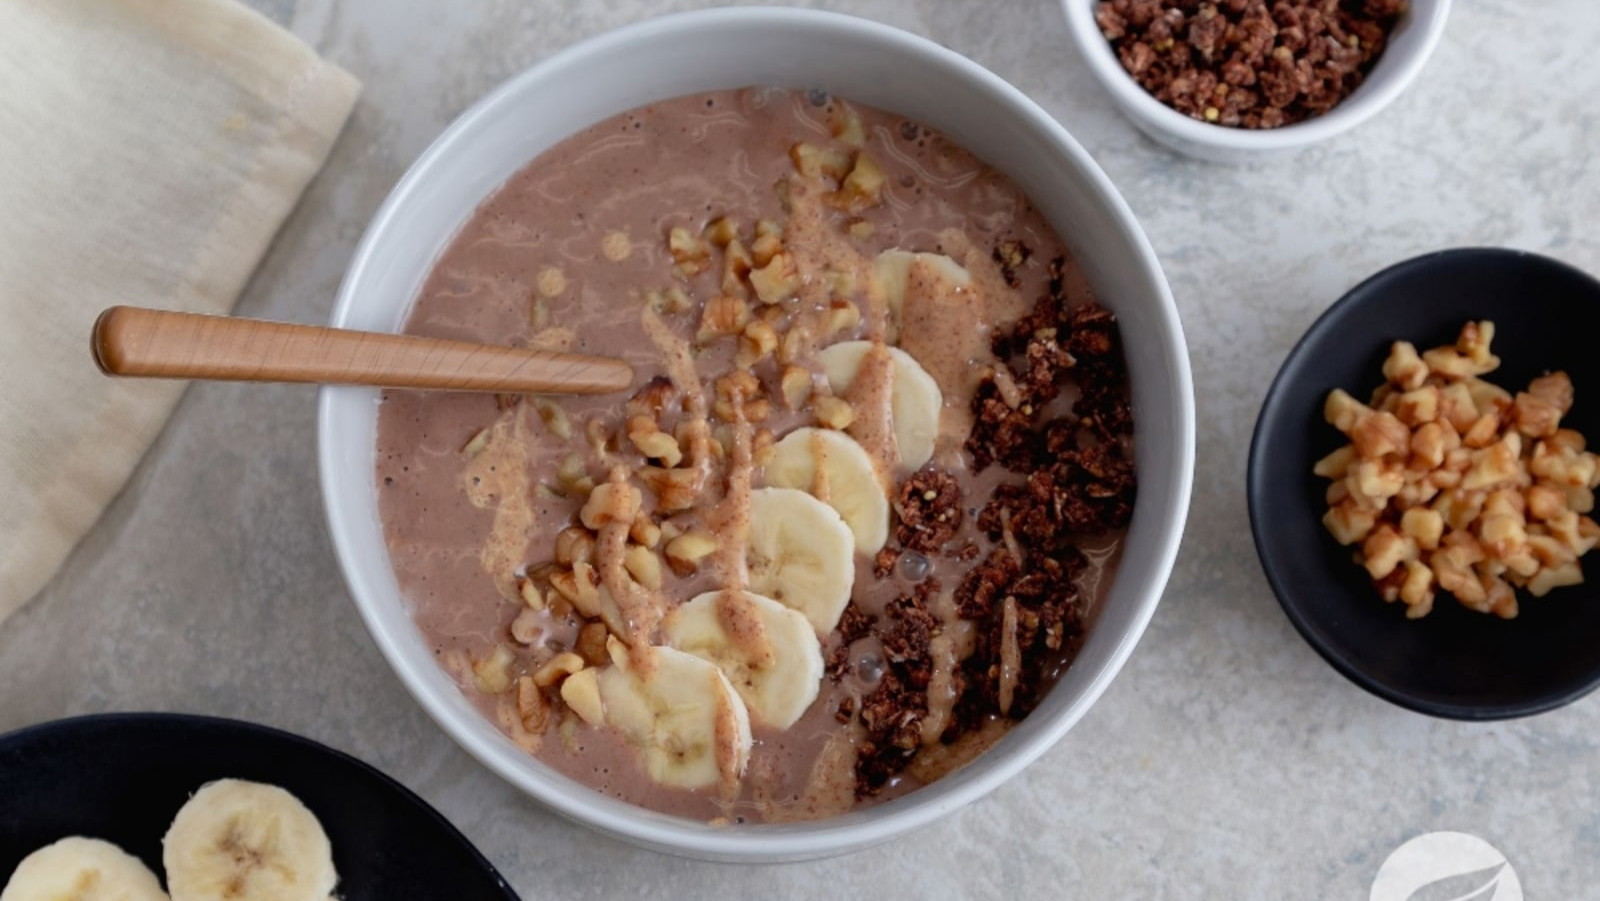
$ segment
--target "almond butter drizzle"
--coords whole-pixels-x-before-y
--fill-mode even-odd
[[[812,494],[823,503],[831,504],[831,485],[826,463],[828,453],[825,432],[818,428],[810,436],[809,440],[811,456],[814,463]]]
[[[525,725],[514,693],[500,696],[495,709],[496,720],[517,745],[530,753],[537,753],[543,743],[544,735],[543,731],[530,731]],[[521,690],[519,685],[516,690]]]
[[[739,649],[745,662],[755,669],[767,669],[776,664],[776,651],[748,593],[742,589],[727,589],[719,593],[717,600],[717,611],[720,625],[732,644]]]
[[[716,763],[722,780],[722,790],[725,797],[730,799],[737,794],[742,776],[745,762],[738,759],[739,734],[738,723],[727,683],[716,671],[708,675],[713,681],[713,691],[716,705],[714,716],[713,738]]]
[[[1011,514],[1009,509],[1002,509],[1001,514],[1002,538],[1003,543],[1010,555],[1021,565],[1026,565],[1026,560],[1021,547],[1011,528]]]
[[[876,340],[863,358],[845,396],[856,411],[856,417],[846,432],[857,440],[872,458],[881,482],[893,485],[893,475],[899,467],[900,461],[892,413],[892,394],[894,381],[893,360],[885,343]]]
[[[696,473],[690,489],[697,494],[704,489],[715,463],[710,447],[710,430],[707,417],[708,409],[703,388],[695,368],[693,355],[688,342],[676,335],[648,304],[641,309],[641,326],[661,356],[663,371],[685,398],[684,430],[687,446],[685,468]],[[654,668],[654,632],[665,612],[666,599],[639,586],[627,577],[620,554],[625,550],[629,524],[616,524],[620,536],[612,546],[603,545],[596,552],[615,555],[606,559],[607,568],[629,586],[630,597],[636,592],[648,595],[648,609],[641,623],[624,607],[629,630],[630,657],[642,673]],[[638,609],[644,611],[642,602]]]
[[[830,270],[848,274],[855,285],[866,285],[871,263],[841,232],[829,226],[823,205],[826,184],[820,173],[808,177],[797,172],[788,174],[789,217],[786,226],[785,248],[791,253],[801,280],[799,299],[803,310],[814,311],[825,310],[829,301],[827,281],[821,276]],[[880,315],[879,329],[887,323]]]
[[[953,675],[957,660],[952,636],[942,632],[933,636],[929,643],[929,655],[933,666],[927,689],[928,713],[921,723],[921,740],[923,744],[935,744],[948,725],[957,695]]]
[[[530,500],[531,493],[526,403],[520,402],[502,414],[490,428],[487,443],[467,464],[463,476],[467,496],[472,504],[482,510],[494,505],[494,517],[490,533],[479,553],[480,564],[493,580],[498,592],[508,600],[517,600],[516,574],[523,562],[533,533],[534,515]]]
[[[820,178],[805,178],[797,174],[789,176],[791,247],[806,284],[800,299],[819,306],[827,300],[812,289],[818,272],[828,266],[849,272],[864,287],[863,319],[866,338],[873,341],[845,395],[857,414],[847,432],[867,450],[881,483],[890,487],[900,461],[892,417],[893,365],[886,342],[898,332],[900,346],[925,366],[945,396],[940,424],[942,457],[959,448],[972,426],[970,403],[984,368],[995,363],[991,350],[992,322],[1017,319],[1026,309],[992,311],[995,298],[1010,298],[997,266],[961,233],[950,229],[940,234],[942,247],[968,270],[972,282],[965,287],[949,284],[920,261],[914,263],[899,323],[892,322],[882,288],[874,281],[872,261],[823,224]],[[936,743],[950,721],[957,696],[954,671],[973,650],[972,626],[958,616],[947,594],[933,604],[942,625],[931,646],[934,666],[928,691],[929,713],[922,724],[924,742]],[[823,313],[805,311],[798,314],[792,328],[801,330],[800,347],[808,356],[816,342],[816,333],[825,325]],[[812,493],[827,503],[831,491],[822,461],[826,454],[820,434],[813,438],[813,458],[818,461]],[[1014,688],[1018,669],[1013,665],[1005,707]],[[1012,607],[1012,644],[1015,651],[1015,603]]]
[[[1008,595],[1003,599],[998,700],[998,709],[1002,715],[1009,714],[1021,669],[1021,653],[1018,636],[1018,612],[1016,599]]]
[[[856,782],[855,767],[857,755],[855,736],[847,732],[840,732],[829,738],[813,762],[804,790],[798,797],[777,797],[767,786],[777,780],[771,776],[758,782],[751,799],[766,821],[775,823],[804,821],[846,813],[854,806]]]
[[[936,743],[924,747],[915,757],[905,772],[925,785],[931,783],[965,767],[1005,735],[1009,727],[1008,721],[1001,719],[990,719],[974,730],[963,733],[951,744]]]
[[[939,386],[943,396],[940,424],[941,444],[960,446],[972,429],[971,402],[981,378],[996,361],[991,350],[993,322],[1017,319],[1022,311],[994,313],[995,302],[1016,292],[994,289],[990,281],[1002,278],[990,259],[974,251],[964,234],[950,229],[940,234],[941,244],[949,255],[969,271],[970,283],[964,286],[952,283],[923,258],[913,260],[900,310],[900,348],[918,360]]]
[[[747,592],[748,574],[746,563],[753,470],[751,443],[752,429],[744,417],[742,397],[735,396],[732,401],[735,417],[732,428],[733,445],[728,454],[727,484],[723,498],[707,516],[708,523],[720,539],[715,559],[724,588],[718,596],[717,609],[719,621],[728,637],[754,668],[772,667],[776,659],[776,652]]]
[[[743,413],[743,398],[735,396],[732,401],[735,417],[732,427],[733,445],[728,451],[729,462],[723,499],[706,515],[707,524],[720,539],[714,557],[720,580],[725,589],[742,591],[747,585],[746,547],[748,540],[753,465],[751,448],[752,430]]]
[[[677,389],[684,395],[686,418],[684,427],[687,439],[686,467],[697,473],[694,489],[697,493],[704,485],[715,462],[710,449],[710,428],[707,420],[708,410],[703,388],[697,373],[692,352],[688,342],[676,335],[649,305],[643,305],[641,315],[641,324],[647,336],[656,347],[661,356],[664,371]]]
[[[598,531],[595,555],[601,586],[617,605],[625,627],[630,662],[643,679],[654,670],[655,656],[651,647],[656,629],[665,612],[665,602],[660,596],[634,581],[626,571],[624,557],[635,510],[630,509],[627,500],[629,490],[638,490],[629,485],[629,474],[625,466],[612,466],[606,484],[613,486],[607,497],[606,522]]]
[[[1000,366],[991,366],[981,374],[992,376],[997,389],[1001,396],[1002,401],[1008,406],[1015,410],[1021,403],[1021,389],[1016,383],[1008,367]]]
[[[974,650],[975,636],[972,622],[961,618],[956,609],[952,591],[942,591],[929,603],[929,609],[938,619],[940,624],[930,643],[932,670],[927,690],[928,712],[921,725],[922,741],[925,745],[937,744],[950,723],[955,705],[959,697],[959,688],[955,679],[955,670]]]
[[[806,306],[796,317],[794,328],[802,329],[803,358],[808,356],[825,321],[828,299],[822,273],[829,270],[848,273],[864,300],[862,312],[865,336],[874,343],[844,396],[856,409],[856,419],[847,431],[861,443],[873,459],[881,482],[888,486],[899,464],[890,406],[893,386],[892,364],[885,345],[891,334],[891,323],[881,287],[874,283],[872,261],[859,251],[843,234],[827,225],[822,199],[826,187],[820,174],[808,177],[794,172],[787,179],[790,207],[785,246],[791,250],[803,282],[799,300]]]

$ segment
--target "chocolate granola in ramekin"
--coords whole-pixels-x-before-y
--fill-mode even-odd
[[[1100,0],[1094,18],[1126,71],[1157,100],[1192,118],[1221,125],[1249,129],[1277,128],[1326,113],[1357,89],[1385,49],[1390,32],[1406,8],[1408,0]]]

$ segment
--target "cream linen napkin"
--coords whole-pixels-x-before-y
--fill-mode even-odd
[[[216,313],[228,311],[281,223],[325,158],[359,91],[359,83],[268,20],[228,0],[0,0],[0,442],[0,621],[44,585],[124,483],[180,396],[181,383],[115,381],[99,375],[90,358],[87,338],[98,311],[117,302]]]

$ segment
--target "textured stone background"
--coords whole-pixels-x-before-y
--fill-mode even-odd
[[[1096,155],[1141,219],[1165,265],[1187,327],[1199,398],[1199,463],[1191,528],[1165,601],[1131,663],[1099,704],[1059,746],[1000,792],[916,836],[836,861],[768,868],[707,865],[643,852],[572,826],[525,799],[460,752],[404,693],[364,633],[332,557],[314,478],[314,392],[290,387],[195,386],[129,486],[51,586],[0,631],[0,730],[89,711],[159,709],[227,714],[294,730],[362,756],[417,790],[460,826],[527,898],[967,897],[1364,898],[1379,862],[1406,837],[1436,828],[1476,832],[1508,853],[1530,898],[1583,897],[1600,881],[1600,695],[1532,720],[1485,726],[1433,721],[1386,705],[1344,682],[1296,636],[1271,597],[1252,551],[1241,485],[1253,415],[1284,352],[1320,311],[1366,274],[1418,252],[1457,245],[1515,245],[1600,272],[1599,70],[1589,54],[1600,37],[1600,11],[1591,0],[1459,0],[1441,47],[1418,83],[1377,120],[1334,142],[1260,166],[1227,169],[1173,157],[1137,135],[1088,76],[1052,0],[862,0],[820,4],[892,23],[942,42],[990,67],[1045,105]],[[467,104],[507,76],[575,40],[652,13],[704,4],[629,0],[397,4],[383,0],[251,0],[364,81],[367,90],[331,160],[279,237],[238,308],[244,316],[324,321],[346,262],[368,218],[410,161]]]

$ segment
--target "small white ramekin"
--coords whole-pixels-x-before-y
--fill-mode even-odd
[[[1295,124],[1272,129],[1249,130],[1212,124],[1191,118],[1154,99],[1123,67],[1095,21],[1094,12],[1100,0],[1062,0],[1071,36],[1095,77],[1112,95],[1121,111],[1145,134],[1169,148],[1203,160],[1239,164],[1278,155],[1338,135],[1366,121],[1392,102],[1419,74],[1441,38],[1452,0],[1412,0],[1391,34],[1388,46],[1357,90],[1327,113]]]
[[[732,861],[780,861],[825,856],[878,843],[953,813],[1010,778],[1054,744],[1094,703],[1132,652],[1160,598],[1178,547],[1190,494],[1194,447],[1194,415],[1190,370],[1178,315],[1156,257],[1126,205],[1093,160],[1058,124],[1021,93],[978,65],[934,43],[883,25],[840,15],[798,10],[731,8],[663,17],[610,32],[554,55],[495,90],[458,118],[412,167],[379,210],[354,255],[331,320],[338,327],[388,331],[399,330],[433,261],[482,200],[513,173],[554,143],[605,118],[653,101],[698,92],[758,85],[817,88],[915,118],[943,131],[1015,179],[1071,246],[1103,302],[1120,316],[1135,407],[1139,496],[1120,571],[1078,659],[1034,713],[969,767],[904,798],[827,820],[802,824],[717,827],[645,810],[606,796],[555,772],[521,751],[471,706],[438,664],[409,616],[390,564],[379,519],[374,467],[378,391],[352,388],[324,388],[319,409],[319,469],[331,534],[352,595],[378,647],[411,693],[451,737],[507,781],[571,819],[643,846],[702,858]]]

